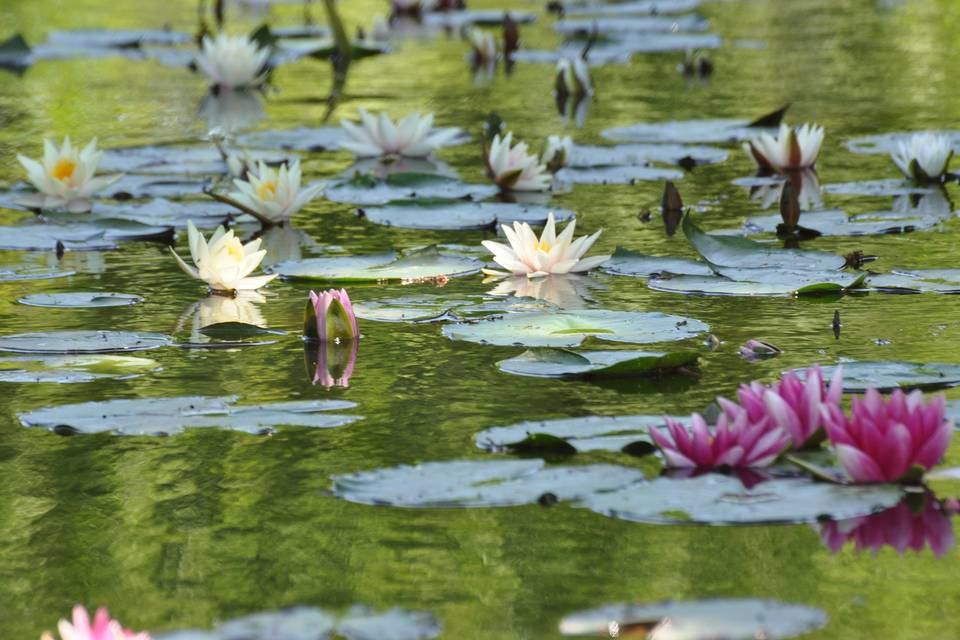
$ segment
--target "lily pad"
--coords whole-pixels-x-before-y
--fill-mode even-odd
[[[612,14],[620,16],[631,14],[665,14],[686,12],[696,8],[701,4],[702,0],[633,0],[624,2],[613,2],[609,3],[592,1],[565,3],[564,8],[566,15],[577,15],[586,14],[607,15]]]
[[[492,452],[515,451],[521,452],[538,450],[579,452],[600,451],[630,451],[638,448],[647,452],[653,451],[653,444],[648,432],[648,428],[665,426],[664,415],[635,415],[631,416],[589,416],[533,422],[524,422],[504,427],[494,427],[478,433],[474,438],[478,447]],[[683,424],[690,424],[690,417],[676,417],[672,418]]]
[[[240,212],[232,206],[209,199],[199,200],[173,201],[161,197],[145,201],[131,201],[115,203],[94,203],[91,215],[101,218],[112,218],[133,221],[141,224],[180,228],[186,228],[188,221],[192,221],[197,228],[213,228],[222,224],[232,217],[240,217]]]
[[[879,212],[859,214],[850,216],[839,209],[805,212],[801,215],[800,223],[804,228],[814,230],[824,236],[850,236],[903,233],[932,228],[941,222],[943,218],[921,215],[912,215],[895,212]],[[778,225],[782,224],[783,218],[778,214],[748,218],[744,224],[744,229],[750,233],[776,233]]]
[[[285,331],[275,329],[271,329],[247,323],[235,321],[228,321],[207,325],[199,329],[199,332],[206,336],[219,340],[226,340],[231,341],[242,340],[264,335],[288,335]]]
[[[706,474],[697,477],[672,479],[664,477],[616,491],[590,494],[575,505],[618,519],[655,524],[704,524],[708,525],[787,524],[812,523],[826,518],[840,520],[868,515],[896,505],[902,497],[902,489],[893,485],[870,485],[848,486],[815,482],[805,478],[774,479],[746,488],[737,478],[716,474]]]
[[[333,494],[343,499],[362,504],[418,508],[491,507],[514,506],[534,503],[549,493],[557,500],[570,500],[603,490],[611,490],[643,481],[643,474],[635,469],[611,465],[546,467],[543,459],[523,460],[467,461],[433,462],[415,466],[400,466],[333,477]]]
[[[689,295],[755,296],[794,296],[795,290],[788,284],[745,282],[740,282],[719,276],[677,276],[675,277],[653,277],[648,280],[648,287],[656,291]]]
[[[632,251],[618,246],[613,255],[601,268],[605,272],[612,274],[647,278],[666,274],[699,276],[712,277],[714,272],[704,263],[689,259],[664,256],[652,256]]]
[[[153,198],[176,198],[191,195],[201,195],[205,188],[209,186],[209,179],[175,174],[126,174],[105,191],[105,195],[119,200]]]
[[[882,196],[917,195],[924,195],[936,193],[939,189],[938,187],[917,184],[911,181],[896,179],[885,179],[881,180],[873,180],[828,184],[822,186],[823,192],[839,195]]]
[[[544,349],[529,350],[520,355],[498,363],[500,370],[506,373],[535,377],[577,377],[592,378],[633,377],[650,375],[672,370],[696,363],[699,354],[692,350],[680,350],[669,352],[651,352],[626,350],[588,351],[577,352],[561,349]]]
[[[490,10],[463,10],[430,12],[423,15],[423,21],[426,25],[458,31],[471,25],[498,26],[502,25],[506,16],[509,15],[510,19],[519,24],[531,24],[536,22],[536,14],[527,12],[494,9]]]
[[[187,397],[124,399],[64,405],[40,409],[18,415],[23,426],[44,428],[67,434],[76,433],[88,434],[109,432],[118,435],[173,435],[189,428],[222,428],[254,434],[271,434],[280,426],[290,426],[316,428],[332,428],[346,425],[362,418],[355,415],[328,413],[357,407],[354,403],[335,400],[315,400],[293,401],[259,405],[236,405],[237,396],[215,397]]]
[[[410,281],[457,277],[474,274],[480,271],[482,263],[476,259],[445,253],[432,247],[400,256],[393,252],[353,256],[324,257],[284,262],[267,269],[286,279],[334,282],[367,282]]]
[[[604,606],[600,608],[571,614],[561,620],[559,630],[565,636],[624,637],[643,636],[657,640],[705,640],[709,638],[728,640],[780,640],[812,632],[826,625],[829,617],[817,608],[768,600],[746,599],[709,599],[696,601],[671,601],[647,604],[636,603]]]
[[[57,331],[24,333],[0,336],[0,351],[44,354],[90,354],[147,350],[170,345],[172,341],[169,336],[155,333],[120,331],[77,330],[75,331]]]
[[[567,167],[591,167],[637,165],[643,165],[653,162],[659,162],[676,165],[685,162],[692,161],[697,164],[712,164],[721,162],[727,159],[729,154],[726,150],[714,147],[684,145],[678,144],[624,144],[622,145],[574,145],[567,161]]]
[[[475,184],[468,184],[454,178],[432,174],[398,173],[389,175],[384,179],[363,175],[359,175],[349,180],[333,183],[324,194],[330,201],[363,205],[380,205],[401,200],[457,199],[466,198],[483,199],[497,194],[499,190],[495,185]]]
[[[135,377],[159,368],[159,364],[154,360],[128,356],[106,355],[79,355],[77,356],[43,357],[24,356],[0,358],[0,382],[31,383],[81,383],[106,378],[126,379]]]
[[[41,293],[24,296],[18,299],[18,303],[30,306],[56,308],[95,308],[136,305],[144,300],[139,296],[127,294],[106,292],[67,292],[65,293]]]
[[[327,151],[340,149],[340,142],[348,137],[345,131],[342,127],[322,127],[316,128],[298,127],[293,129],[254,132],[238,137],[237,141],[240,146],[267,149],[279,149],[301,151]],[[450,140],[445,146],[455,146],[463,144],[470,140],[470,136],[464,133]],[[434,129],[439,133],[448,129],[442,127]]]
[[[555,221],[560,222],[573,218],[575,214],[571,210],[550,208],[542,205],[531,204],[530,205],[490,202],[464,202],[460,200],[429,202],[410,201],[393,203],[380,207],[366,207],[359,212],[373,223],[404,228],[438,230],[471,230],[488,228],[498,224],[509,224],[516,220],[534,225],[544,225],[550,212],[554,213]]]
[[[502,346],[555,347],[576,347],[589,337],[615,342],[634,343],[649,343],[681,340],[694,337],[708,330],[708,325],[698,320],[655,312],[639,312],[586,309],[545,313],[516,313],[484,320],[451,324],[443,328],[443,334],[450,339]]]
[[[960,153],[960,131],[952,130],[939,130],[937,131],[896,132],[860,137],[848,140],[846,145],[849,150],[855,153],[889,155],[899,151],[899,143],[908,139],[917,134],[931,134],[946,137],[950,142],[955,153]]]
[[[562,20],[555,23],[554,28],[558,33],[565,35],[588,35],[595,32],[602,34],[614,33],[639,34],[678,31],[689,32],[706,31],[709,27],[709,21],[701,16],[693,13],[679,16],[620,16],[608,18]]]
[[[960,365],[940,363],[914,363],[898,361],[853,361],[842,362],[844,374],[844,393],[861,393],[872,387],[885,392],[899,388],[907,390],[918,389],[926,390],[947,388],[960,385]],[[822,368],[825,379],[831,378],[836,367],[828,366]],[[803,378],[806,369],[796,369],[796,373]]]
[[[601,136],[615,141],[653,143],[709,143],[732,142],[750,139],[755,137],[767,129],[749,126],[750,121],[731,119],[708,119],[704,120],[669,121],[656,123],[640,123],[633,125],[608,129],[601,132]]]
[[[99,167],[100,172],[115,173],[119,172],[132,173],[203,175],[218,175],[228,173],[228,168],[217,148],[210,146],[149,145],[145,146],[117,148],[104,150]],[[244,156],[255,162],[261,161],[271,165],[292,161],[297,156],[272,150],[243,149]]]
[[[114,249],[118,246],[115,241],[106,239],[104,229],[82,224],[68,225],[31,224],[27,225],[0,227],[0,249],[5,250],[38,251],[55,251],[60,244],[66,251],[97,251]]]
[[[731,279],[722,275],[710,276],[693,276],[659,277],[648,279],[648,286],[654,290],[664,292],[699,295],[742,296],[799,296],[843,294],[850,290],[863,288],[866,274],[839,272],[793,271],[780,271],[773,269],[725,269],[721,271],[736,276]]]
[[[37,267],[17,267],[13,268],[0,268],[0,282],[8,282],[33,280],[56,279],[75,275],[74,271],[53,268]]]
[[[421,296],[408,296],[384,300],[355,301],[353,305],[356,316],[362,319],[383,322],[406,322],[410,323],[429,322],[452,319],[451,311],[455,306],[473,304],[468,300],[452,299],[448,296],[436,295],[423,295]]]
[[[193,37],[188,33],[169,30],[123,30],[101,29],[81,29],[75,30],[50,32],[47,37],[47,42],[63,46],[82,48],[102,47],[107,48],[135,48],[144,45],[150,45],[171,46],[188,44],[193,41]]]
[[[624,166],[594,167],[579,168],[575,167],[566,167],[557,172],[556,179],[560,184],[633,184],[638,181],[678,180],[684,177],[683,172],[675,169],[652,167],[637,165],[628,165]]]
[[[960,294],[960,269],[914,269],[910,270],[896,270],[883,274],[871,275],[869,285],[871,289],[889,293],[920,293],[935,292],[945,294]]]

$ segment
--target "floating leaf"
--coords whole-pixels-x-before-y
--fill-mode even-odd
[[[576,347],[589,337],[607,341],[631,343],[649,343],[681,340],[693,337],[709,329],[708,325],[698,320],[655,312],[639,312],[588,309],[543,313],[516,313],[492,319],[446,325],[442,333],[450,339],[504,346],[559,347]]]
[[[110,197],[123,200],[128,199],[181,197],[191,195],[201,195],[209,184],[209,180],[202,178],[173,174],[151,174],[147,175],[127,174],[108,188],[105,194]]]
[[[693,295],[757,296],[790,296],[795,294],[793,287],[788,284],[741,282],[718,276],[678,276],[662,278],[656,277],[648,279],[648,287],[656,291]]]
[[[629,35],[659,32],[681,31],[686,32],[707,31],[710,22],[697,14],[688,14],[674,17],[668,16],[619,16],[611,18],[605,18],[562,20],[554,23],[554,29],[562,35],[581,35],[588,36],[593,33],[625,33]]]
[[[339,149],[340,141],[348,137],[344,129],[340,127],[328,127],[310,128],[300,127],[291,129],[275,131],[261,131],[243,135],[238,137],[238,144],[244,147],[280,149],[303,151],[322,151]],[[462,144],[470,140],[469,135],[463,134],[452,139],[446,146],[453,146]],[[444,128],[438,128],[434,130],[440,132],[448,130]]]
[[[530,24],[536,22],[536,14],[527,12],[520,12],[494,9],[492,10],[472,10],[438,11],[426,13],[423,17],[424,24],[434,27],[459,31],[466,27],[473,25],[500,26],[508,15],[513,22],[523,24]]]
[[[939,191],[939,187],[924,185],[920,185],[910,181],[895,179],[887,179],[883,180],[874,180],[828,184],[823,186],[823,192],[840,195],[885,196],[912,195],[924,195],[933,194]]]
[[[55,251],[60,244],[67,251],[91,251],[110,250],[116,248],[116,242],[105,238],[103,229],[84,224],[68,225],[31,224],[27,225],[0,227],[0,249],[7,250],[36,251]]]
[[[199,329],[199,332],[206,336],[220,340],[226,340],[230,341],[243,340],[264,335],[287,335],[285,331],[266,328],[255,325],[242,322],[228,321],[207,325]]]
[[[919,134],[930,134],[945,137],[950,141],[955,153],[960,152],[960,131],[952,130],[939,130],[935,131],[897,132],[866,136],[852,139],[847,141],[846,145],[849,150],[855,153],[889,155],[899,151],[899,143],[908,141],[913,136]]]
[[[351,179],[332,184],[324,194],[330,201],[364,205],[380,205],[400,200],[416,200],[472,198],[481,199],[498,194],[499,190],[495,185],[467,184],[455,178],[433,174],[399,173],[389,175],[383,180],[371,176],[359,175]]]
[[[696,363],[699,354],[692,350],[680,350],[669,352],[653,352],[618,350],[614,351],[585,351],[577,352],[560,349],[541,349],[529,350],[520,355],[497,363],[501,371],[518,375],[537,377],[582,377],[591,378],[634,377],[654,374],[675,369]]]
[[[0,382],[33,383],[80,383],[106,378],[116,378],[125,379],[135,377],[159,368],[159,364],[154,360],[127,356],[103,355],[91,356],[80,355],[76,356],[44,357],[21,356],[17,357],[0,358]]]
[[[413,297],[402,297],[385,300],[368,300],[360,302],[355,301],[353,305],[356,316],[362,319],[384,322],[427,322],[452,319],[450,312],[456,306],[472,304],[472,301],[464,299],[453,299],[448,296],[436,295],[422,295]]]
[[[880,212],[859,214],[850,216],[838,209],[804,212],[800,217],[800,226],[813,230],[824,236],[850,236],[903,233],[932,228],[941,222],[942,218],[920,215],[907,215],[896,212]],[[778,225],[783,222],[779,213],[774,215],[753,217],[745,220],[744,229],[750,233],[776,233]]]
[[[914,363],[898,361],[863,361],[856,360],[842,362],[844,374],[844,393],[861,393],[872,387],[884,392],[899,388],[908,390],[917,389],[929,390],[946,388],[960,385],[960,365],[937,363]],[[822,367],[824,379],[830,379],[835,369],[834,365]],[[796,369],[797,374],[804,378],[806,369]]]
[[[153,333],[118,331],[75,330],[77,331],[57,331],[26,333],[0,336],[0,351],[25,353],[74,354],[89,354],[146,350],[170,345],[172,341],[169,336]]]
[[[663,143],[678,143],[682,144],[731,142],[750,139],[756,136],[764,130],[751,127],[749,121],[732,119],[670,121],[655,123],[641,123],[633,125],[608,129],[601,132],[604,137],[612,140],[626,142]]]
[[[611,465],[547,467],[542,459],[523,460],[433,462],[415,466],[401,466],[333,477],[333,494],[354,503],[403,507],[478,507],[511,506],[535,503],[548,493],[558,500],[571,500],[600,490],[611,490],[642,481],[644,475],[638,470]]]
[[[197,228],[212,228],[223,224],[231,217],[240,215],[236,209],[229,205],[209,199],[199,200],[171,201],[164,198],[156,198],[146,201],[133,201],[114,203],[95,203],[90,215],[100,218],[112,218],[132,221],[147,225],[159,225],[178,228],[186,228],[188,221],[192,221]]]
[[[870,289],[891,293],[917,293],[934,292],[946,294],[960,294],[960,269],[913,269],[911,270],[895,270],[886,274],[871,275],[869,282]]]
[[[590,416],[533,422],[523,422],[509,426],[491,428],[476,434],[475,439],[478,447],[489,451],[498,452],[505,450],[526,451],[543,449],[552,450],[565,447],[577,452],[602,451],[628,451],[638,447],[652,452],[653,444],[648,432],[648,428],[665,426],[664,415],[636,415],[632,416]],[[690,417],[676,417],[672,418],[685,425],[690,423]]]
[[[715,474],[706,474],[690,478],[661,478],[612,492],[591,494],[582,499],[577,505],[614,518],[654,524],[700,524],[717,525],[813,523],[826,518],[840,520],[868,515],[896,505],[902,497],[902,489],[893,485],[869,485],[849,486],[815,482],[805,478],[773,479],[746,488],[737,478]]]
[[[562,184],[632,184],[638,181],[653,181],[682,179],[684,175],[682,171],[671,169],[634,165],[624,166],[592,167],[581,168],[575,167],[566,167],[557,172],[556,180]]]
[[[283,262],[268,269],[286,279],[334,282],[375,282],[421,280],[458,277],[478,273],[482,263],[475,259],[441,252],[434,247],[399,256],[394,252],[368,255],[314,258],[298,261]]]
[[[545,223],[550,212],[554,213],[555,221],[560,222],[574,218],[574,212],[564,209],[557,209],[535,204],[528,205],[491,202],[464,202],[460,200],[428,202],[413,201],[392,203],[381,207],[368,207],[361,210],[362,215],[374,223],[404,228],[442,230],[468,230],[489,228],[497,224],[509,224],[516,220],[534,225],[541,225]]]
[[[0,282],[9,282],[31,280],[56,279],[75,275],[74,271],[53,268],[35,267],[17,267],[12,269],[6,268],[0,268]]]
[[[189,428],[222,428],[254,434],[272,434],[278,426],[290,426],[316,428],[332,428],[346,425],[358,420],[361,416],[327,413],[356,407],[355,403],[332,400],[315,400],[293,401],[259,405],[236,405],[236,396],[216,397],[188,397],[124,399],[63,405],[40,409],[19,415],[20,422],[27,427],[39,427],[66,433],[96,433],[109,432],[119,435],[173,435]]]
[[[201,146],[150,145],[144,146],[104,149],[99,168],[100,172],[111,173],[119,172],[132,173],[203,175],[218,175],[228,173],[228,168],[218,148],[208,145]],[[289,162],[297,158],[287,153],[249,149],[243,149],[244,158],[256,163],[262,161],[269,165],[275,165],[285,162]]]
[[[685,12],[697,8],[703,0],[632,0],[624,2],[587,2],[564,5],[566,15],[596,14],[601,15],[613,14],[619,16],[634,14],[655,14],[659,15]]]
[[[53,31],[48,34],[47,41],[54,44],[79,48],[93,48],[97,47],[112,48],[135,48],[144,45],[151,45],[170,46],[188,44],[192,43],[193,37],[188,33],[169,30],[124,30],[102,29],[81,29],[66,31]]]
[[[701,295],[758,296],[800,296],[840,294],[865,287],[866,274],[861,273],[802,271],[767,269],[720,269],[721,276],[687,276],[651,278],[647,283],[650,288],[657,291]]]
[[[625,144],[623,145],[592,145],[574,145],[567,161],[567,167],[592,167],[638,165],[645,165],[651,162],[659,162],[677,165],[683,162],[692,161],[696,164],[710,164],[722,162],[728,158],[728,151],[714,147],[694,146],[674,144]]]
[[[647,604],[637,603],[604,606],[600,608],[571,614],[561,620],[559,630],[563,636],[628,637],[646,637],[657,640],[705,640],[709,638],[728,640],[780,640],[812,632],[826,625],[829,618],[824,612],[815,608],[769,600],[743,599],[710,599],[695,601],[671,601]]]
[[[140,296],[127,294],[104,292],[67,292],[65,293],[47,293],[31,294],[18,299],[19,303],[29,306],[58,308],[94,308],[136,305],[144,300]]]
[[[618,246],[613,255],[601,268],[605,272],[617,275],[644,277],[649,277],[667,274],[682,275],[705,276],[709,277],[713,275],[713,271],[704,263],[684,258],[678,258],[666,256],[652,256],[632,251]]]

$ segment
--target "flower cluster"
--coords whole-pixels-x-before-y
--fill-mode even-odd
[[[137,633],[124,628],[119,622],[111,618],[106,608],[101,608],[96,611],[92,624],[88,612],[82,605],[76,605],[72,613],[72,622],[61,619],[57,627],[62,640],[151,640],[151,636],[145,632]],[[40,640],[54,640],[53,636],[48,632],[43,634]]]

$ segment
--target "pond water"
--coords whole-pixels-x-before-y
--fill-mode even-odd
[[[249,337],[264,344],[231,349],[160,348],[131,355],[156,361],[125,363],[136,371],[72,384],[0,381],[0,615],[8,638],[36,638],[76,603],[105,604],[130,628],[160,631],[201,628],[245,614],[307,604],[342,613],[355,604],[431,612],[443,626],[442,638],[554,638],[564,615],[613,603],[716,598],[765,598],[820,609],[830,620],[808,638],[954,638],[958,553],[832,550],[811,524],[732,527],[669,526],[614,519],[568,504],[459,509],[407,509],[340,500],[331,493],[332,477],[405,464],[458,460],[510,460],[476,447],[477,432],[521,422],[590,415],[690,414],[752,379],[770,380],[785,369],[844,359],[960,363],[960,297],[939,294],[796,297],[695,296],[650,290],[643,279],[597,272],[553,293],[569,306],[666,313],[704,321],[721,344],[708,351],[704,334],[678,344],[701,351],[697,374],[595,381],[512,375],[497,366],[525,349],[448,340],[440,323],[359,322],[363,334],[348,387],[318,384],[300,335],[309,283],[277,279],[254,301],[204,300],[204,285],[181,274],[163,242],[122,242],[112,251],[1,251],[0,269],[26,266],[75,272],[66,278],[0,282],[0,333],[106,329],[170,334],[180,341],[210,341],[196,330],[212,321],[236,319],[286,332]],[[474,141],[438,154],[466,182],[485,184],[478,140],[483,119],[494,109],[534,149],[550,134],[569,134],[577,144],[611,144],[600,132],[641,122],[706,118],[754,119],[789,102],[788,122],[816,121],[827,129],[817,173],[822,184],[900,178],[888,155],[852,153],[848,140],[885,132],[952,129],[960,92],[950,72],[960,21],[960,4],[946,0],[735,0],[704,2],[695,9],[724,44],[708,52],[715,68],[709,79],[687,79],[677,71],[683,52],[636,53],[628,63],[594,67],[596,93],[581,125],[556,111],[553,65],[522,61],[486,80],[472,76],[464,39],[446,32],[394,37],[392,53],[353,62],[342,99],[328,115],[329,63],[308,58],[276,69],[253,130],[332,126],[363,108],[400,114],[435,111],[438,125],[467,128]],[[22,179],[16,153],[38,156],[43,136],[99,137],[102,148],[190,141],[201,145],[211,123],[204,79],[177,65],[116,56],[37,61],[20,74],[0,70],[0,185]],[[72,402],[183,396],[236,396],[240,405],[327,400],[350,402],[329,412],[349,417],[333,428],[277,426],[271,435],[259,435],[256,420],[225,420],[251,429],[185,428],[169,436],[65,435],[22,425],[18,414]],[[294,218],[294,228],[270,230],[268,260],[410,249],[436,244],[478,247],[493,231],[412,230],[378,225],[356,215],[356,205],[319,198]],[[604,229],[594,252],[612,253],[617,245],[646,254],[697,257],[681,231],[667,236],[659,211],[663,180],[624,184],[578,184],[543,201],[576,212],[578,233]],[[20,32],[33,45],[56,29],[197,29],[196,2],[0,0],[0,39]],[[825,236],[803,243],[806,249],[879,256],[876,270],[959,268],[960,225],[946,202],[946,215],[930,228],[907,234]],[[693,169],[674,181],[706,230],[737,229],[747,218],[775,213],[734,182],[756,169],[736,143],[720,142],[729,159]],[[351,285],[354,303],[427,296],[468,302],[496,287],[475,274],[445,283]],[[280,4],[270,9],[228,6],[230,30],[246,33],[265,21],[276,27],[325,20],[322,6]],[[534,12],[538,23],[520,26],[524,48],[552,50],[562,41],[541,1],[471,0],[471,8]],[[22,297],[65,292],[114,292],[142,297],[91,308],[53,308],[19,303]],[[352,167],[350,153],[302,152],[305,178],[330,180]],[[892,210],[893,197],[828,192],[823,204],[853,214]],[[656,475],[659,461],[617,452],[585,451],[568,464],[614,464]],[[342,17],[350,30],[388,9],[384,0],[343,0]],[[778,358],[749,363],[737,355],[739,346],[754,337],[783,348]],[[30,214],[2,208],[0,225],[21,224]],[[176,247],[185,255],[187,234],[181,228]],[[843,326],[837,338],[831,326],[837,311]],[[156,421],[176,432],[173,417]],[[960,463],[956,448],[946,463]]]

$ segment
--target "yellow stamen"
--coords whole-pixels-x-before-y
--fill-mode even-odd
[[[53,177],[62,181],[69,179],[73,174],[76,168],[76,162],[65,158],[60,158],[53,168],[52,173]]]
[[[262,181],[258,189],[258,195],[263,200],[271,199],[275,197],[277,189],[277,184],[273,181]]]
[[[550,243],[542,239],[537,245],[539,250],[545,253],[549,253],[552,247]]]
[[[242,260],[244,257],[244,252],[242,244],[237,240],[233,242],[227,244],[227,249],[228,255],[238,261]]]

